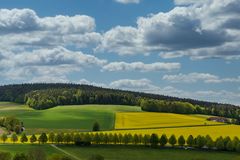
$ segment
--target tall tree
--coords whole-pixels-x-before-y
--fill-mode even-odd
[[[48,137],[47,137],[46,133],[42,133],[39,137],[38,139],[39,143],[42,143],[43,144],[47,142],[48,141]]]
[[[21,135],[20,141],[23,143],[27,142],[28,140],[28,139],[25,133],[23,132]]]
[[[12,142],[14,143],[18,141],[18,135],[17,137],[16,133],[13,133],[11,137]]]
[[[169,142],[172,146],[173,148],[177,142],[177,140],[175,136],[176,135],[171,135],[170,139],[169,137]]]
[[[184,137],[182,135],[178,138],[178,142],[179,146],[184,146],[186,142]]]
[[[168,143],[168,139],[166,135],[167,134],[164,134],[160,137],[159,142],[162,147],[163,147]]]

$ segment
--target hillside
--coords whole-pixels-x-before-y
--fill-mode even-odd
[[[24,103],[25,101],[25,95],[30,92],[38,90],[55,89],[79,89],[85,91],[94,92],[98,91],[99,92],[105,92],[119,94],[126,94],[131,95],[135,97],[139,97],[146,98],[162,100],[173,101],[177,101],[188,102],[194,105],[197,105],[207,107],[215,106],[218,107],[224,107],[233,108],[240,107],[235,105],[230,104],[226,104],[211,102],[197,100],[185,98],[172,97],[170,96],[154,94],[140,92],[126,91],[122,90],[105,88],[87,85],[75,84],[54,83],[35,83],[33,84],[22,84],[4,85],[0,86],[0,101],[7,101],[20,103]]]

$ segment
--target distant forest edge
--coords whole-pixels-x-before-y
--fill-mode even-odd
[[[24,84],[8,85],[0,86],[0,101],[7,101],[19,103],[24,103],[33,108],[38,110],[51,108],[60,105],[69,105],[92,104],[109,104],[124,105],[141,106],[143,111],[162,112],[178,113],[187,114],[204,114],[220,116],[237,119],[239,120],[240,110],[239,106],[229,104],[225,104],[202,101],[197,100],[173,97],[169,96],[146,93],[104,88],[87,85],[74,84],[54,83],[37,83],[33,84]]]

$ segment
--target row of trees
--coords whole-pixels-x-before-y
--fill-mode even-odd
[[[218,116],[223,117],[232,118],[233,120],[232,122],[236,124],[240,124],[240,108],[235,108],[215,107],[214,106],[208,107],[202,107],[198,105],[191,105],[193,104],[187,102],[173,101],[156,100],[152,99],[143,99],[140,101],[140,105],[142,109],[142,110],[152,112],[167,112],[171,113],[188,114],[202,114]]]
[[[75,144],[79,145],[102,144],[113,144],[136,145],[142,145],[154,147],[164,147],[168,145],[173,147],[177,146],[181,148],[186,147],[204,149],[224,150],[229,151],[235,151],[240,152],[240,141],[238,137],[232,139],[229,137],[219,137],[214,141],[209,135],[205,136],[200,136],[194,137],[191,135],[187,137],[187,139],[183,136],[176,137],[174,134],[168,137],[164,134],[159,137],[157,134],[148,135],[128,134],[119,134],[115,133],[115,134],[109,133],[111,134],[103,133],[59,133],[55,134],[53,132],[49,134],[43,133],[37,137],[34,134],[28,138],[24,132],[19,138],[16,134],[12,134],[11,139],[12,142],[15,143],[20,140],[22,143],[26,143],[26,142],[43,144],[47,143],[60,144]],[[0,139],[5,143],[8,137],[3,134]]]
[[[10,117],[12,116],[8,117],[0,117],[0,127],[2,127],[6,128],[8,132],[12,132],[21,133],[23,129],[24,125],[23,127],[23,122],[22,122],[18,119],[14,117]]]

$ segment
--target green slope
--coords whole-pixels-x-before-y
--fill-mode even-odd
[[[87,105],[65,106],[59,106],[51,109],[45,110],[34,110],[24,105],[14,104],[15,103],[0,102],[0,116],[15,116],[23,121],[28,133],[38,133],[44,131],[58,130],[62,131],[69,130],[81,130],[86,131],[91,130],[92,124],[97,120],[100,124],[102,130],[109,130],[113,129],[114,125],[115,117],[115,112],[130,111],[138,111],[142,110],[138,107],[128,106],[106,105]]]

